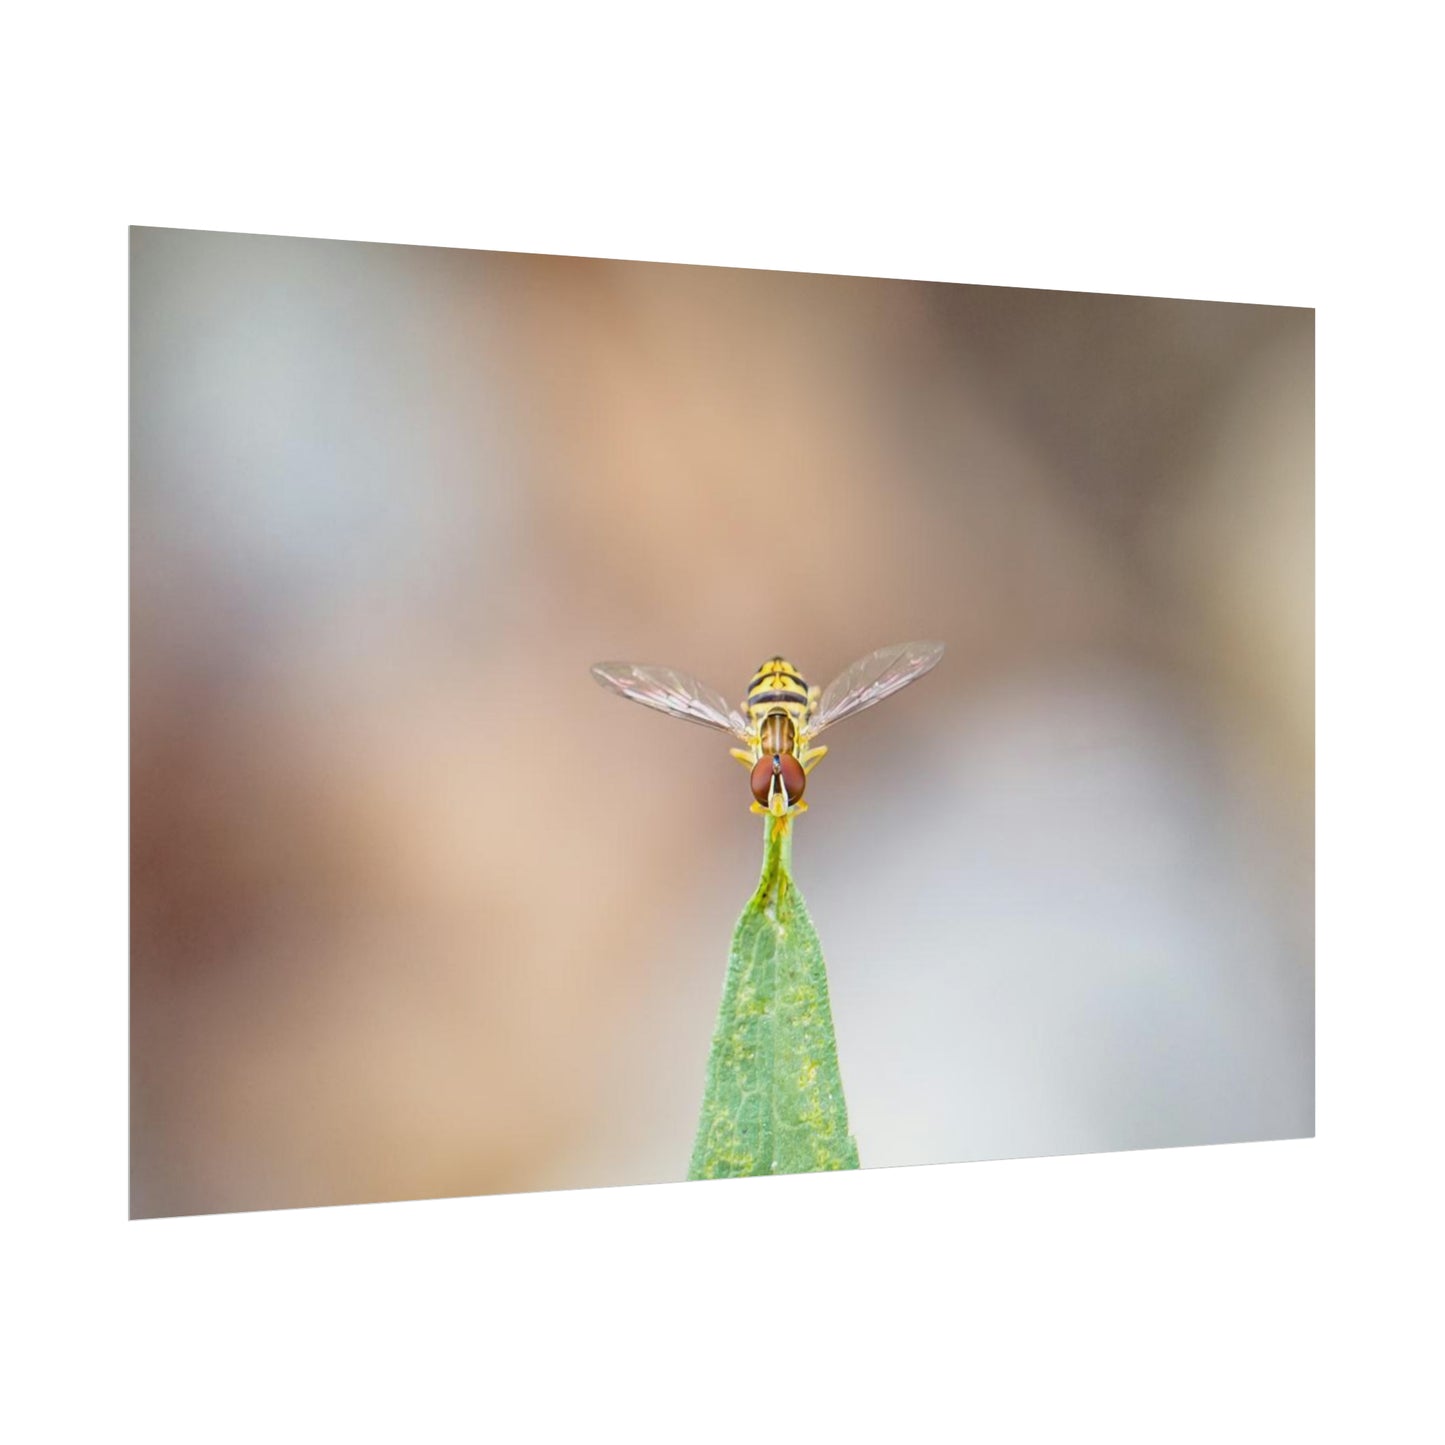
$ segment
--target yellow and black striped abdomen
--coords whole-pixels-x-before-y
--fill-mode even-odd
[[[773,657],[761,666],[748,687],[746,702],[748,715],[762,742],[764,752],[793,752],[798,733],[802,728],[814,704],[813,690],[792,665],[781,657]]]

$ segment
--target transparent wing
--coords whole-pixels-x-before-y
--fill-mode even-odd
[[[925,674],[937,663],[945,650],[942,642],[916,641],[887,646],[857,660],[829,684],[823,692],[807,730],[810,738],[826,727],[873,705]]]
[[[730,706],[720,694],[685,672],[665,666],[612,662],[592,666],[591,673],[599,684],[629,699],[670,715],[734,734],[741,738],[746,736],[746,722],[738,710]]]

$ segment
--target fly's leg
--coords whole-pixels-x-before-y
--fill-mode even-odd
[[[750,771],[762,755],[762,748],[760,736],[755,730],[742,737],[747,746],[743,748],[730,748],[730,755]]]
[[[815,748],[810,748],[805,745],[796,755],[805,772],[809,774],[816,765],[826,754],[828,750],[827,746]]]
[[[775,807],[766,807],[754,801],[750,806],[750,812],[762,816],[773,816],[775,820],[774,836],[779,836],[787,827],[792,817],[808,810],[808,803],[803,800],[798,800],[787,807],[780,810]],[[781,800],[781,789],[776,796],[776,800]]]
[[[783,823],[794,814],[808,810],[808,803],[801,799],[791,802],[787,802],[785,790],[779,787],[773,795],[769,805],[765,806],[755,801],[749,805],[750,812],[762,816],[772,816]]]

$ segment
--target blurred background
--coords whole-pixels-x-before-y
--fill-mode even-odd
[[[795,871],[826,949],[843,1080],[864,1167],[1302,1136],[1313,1132],[1313,313],[1308,310],[138,228],[132,240],[132,1214],[139,1217],[683,1179],[733,924],[757,881],[762,829],[725,738],[618,701],[587,675],[601,658],[673,663],[736,697],[760,660],[780,650],[817,683],[884,642],[937,636],[949,650],[927,679],[831,732],[794,845]]]

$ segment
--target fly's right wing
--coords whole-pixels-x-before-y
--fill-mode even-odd
[[[592,675],[600,685],[629,699],[669,715],[730,733],[744,740],[747,736],[747,724],[741,713],[726,702],[722,695],[685,672],[666,666],[606,661],[591,667]]]
[[[943,654],[944,644],[932,641],[917,641],[887,646],[859,659],[833,680],[822,693],[815,711],[807,727],[808,737],[813,738],[826,727],[876,704],[932,669]]]

